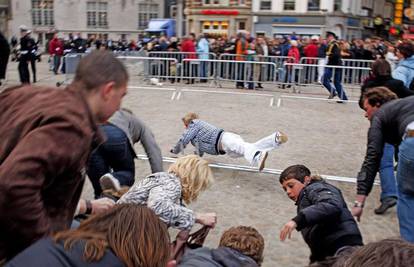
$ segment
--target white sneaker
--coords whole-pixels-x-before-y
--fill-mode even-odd
[[[112,174],[108,173],[101,177],[99,181],[101,186],[102,190],[112,189],[116,191],[119,191],[121,188],[119,180],[115,178]]]
[[[287,142],[288,140],[288,136],[282,132],[278,131],[277,131],[275,135],[275,141],[277,145],[280,145]]]
[[[254,162],[257,163],[258,169],[260,171],[262,171],[263,170],[265,166],[265,162],[268,156],[268,152],[260,151],[254,159]]]

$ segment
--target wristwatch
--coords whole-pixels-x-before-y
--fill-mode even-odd
[[[354,201],[354,207],[363,208],[364,207],[364,203],[358,201]]]

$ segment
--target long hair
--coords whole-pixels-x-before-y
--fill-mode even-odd
[[[174,174],[181,179],[182,193],[182,199],[188,204],[193,201],[196,200],[200,192],[208,188],[213,181],[214,180],[212,172],[209,166],[207,161],[195,155],[189,155],[180,158],[174,163],[169,167],[168,172]]]
[[[106,249],[111,249],[118,258],[122,262],[128,267],[165,267],[169,258],[169,236],[166,225],[160,221],[153,211],[145,206],[134,204],[119,204],[105,212],[91,217],[83,222],[78,229],[64,231],[56,234],[54,237],[55,242],[63,241],[65,250],[70,250],[78,242],[85,242],[83,259],[88,262],[95,261],[99,261],[104,255]]]

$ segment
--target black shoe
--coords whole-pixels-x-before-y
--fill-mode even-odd
[[[397,203],[397,199],[393,197],[389,197],[384,199],[383,199],[380,206],[376,209],[374,210],[375,214],[379,215],[383,214],[390,208],[396,205]]]

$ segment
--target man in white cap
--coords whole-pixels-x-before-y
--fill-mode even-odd
[[[22,25],[19,27],[21,35],[20,42],[20,55],[18,69],[21,83],[24,84],[29,84],[30,82],[30,76],[29,71],[28,64],[31,60],[31,52],[35,47],[35,42],[30,36],[31,31],[24,25]]]

